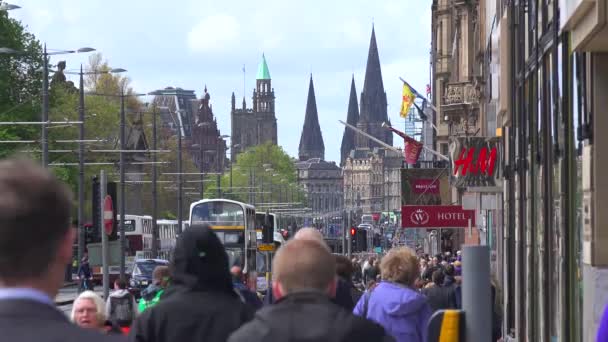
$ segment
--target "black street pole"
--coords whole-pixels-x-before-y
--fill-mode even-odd
[[[181,114],[178,110],[177,114],[178,116],[178,158],[177,162],[178,182],[178,196],[177,200],[178,220],[178,231],[181,233],[183,229],[183,219],[182,212],[183,214],[182,205],[182,190],[183,192],[182,183],[182,131]]]
[[[221,192],[220,173],[220,154],[219,156],[220,150],[220,146],[221,138],[218,138],[218,141],[216,145],[216,165],[217,171],[216,180],[217,194],[217,198],[221,198]]]
[[[120,234],[120,278],[124,280],[125,270],[125,219],[125,167],[124,152],[126,148],[125,139],[125,98],[124,89],[121,90],[120,131],[120,166],[119,164],[120,172],[120,218],[119,222],[120,224],[119,228]]]
[[[79,129],[79,148],[78,155],[79,161],[78,184],[78,259],[78,266],[83,258],[84,250],[85,235],[84,228],[84,154],[84,147],[85,129],[84,122],[85,118],[84,107],[84,92],[83,69],[81,64],[80,72],[79,97],[79,119],[81,122]]]
[[[44,46],[43,59],[42,101],[42,130],[41,134],[42,152],[42,163],[44,168],[48,167],[49,160],[48,143],[48,136],[47,125],[49,113],[49,88],[48,79],[49,75],[48,62],[48,56],[46,47],[46,43]]]
[[[199,150],[200,160],[199,165],[200,165],[199,169],[201,174],[200,179],[201,183],[200,188],[201,193],[200,194],[201,200],[204,199],[204,155],[203,150],[202,137],[199,141]]]
[[[159,241],[157,221],[158,212],[157,193],[157,154],[153,152],[152,157],[153,161],[152,174],[152,190],[153,210],[152,214],[153,218],[153,230],[152,253],[152,257],[157,259],[159,246],[158,245]],[[156,105],[154,105],[152,115],[152,122],[153,128],[152,137],[152,148],[155,152],[157,149],[157,122]]]

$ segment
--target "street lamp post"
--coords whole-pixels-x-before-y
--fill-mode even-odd
[[[216,157],[216,162],[217,174],[216,176],[217,198],[221,198],[221,176],[223,173],[221,169],[221,165],[224,163],[220,164],[220,142],[222,142],[224,138],[228,138],[231,136],[227,135],[222,135],[218,137],[218,141],[216,145],[217,154]]]
[[[81,121],[79,129],[79,134],[78,165],[79,165],[78,178],[78,256],[79,263],[83,256],[84,252],[85,235],[84,232],[84,178],[84,150],[85,128],[85,110],[84,75],[108,73],[119,73],[127,70],[121,69],[113,69],[106,71],[83,71],[82,63],[78,73],[66,72],[66,74],[79,74],[79,121]],[[95,50],[92,48],[88,48],[90,52]]]
[[[80,53],[95,51],[95,49],[89,47],[85,47],[74,50],[57,51],[49,53],[45,43],[43,51],[43,68],[42,97],[42,130],[41,134],[42,154],[42,163],[45,168],[48,167],[49,152],[48,151],[48,128],[47,124],[49,120],[48,116],[49,112],[49,85],[48,81],[49,75],[49,71],[48,64],[50,55]]]

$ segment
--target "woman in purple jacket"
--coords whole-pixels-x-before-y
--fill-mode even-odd
[[[419,276],[419,268],[418,259],[414,251],[405,247],[390,249],[387,255],[382,258],[380,269],[382,280],[373,291],[366,292],[358,302],[354,310],[354,314],[365,317],[382,325],[388,333],[394,337],[397,342],[427,342],[427,324],[432,312],[425,296],[415,290],[414,283]]]

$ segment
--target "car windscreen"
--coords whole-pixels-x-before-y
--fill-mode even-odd
[[[157,266],[166,266],[168,265],[164,263],[152,262],[142,262],[136,264],[136,268],[134,272],[134,275],[138,275],[143,276],[150,278],[152,277],[152,274],[154,270]]]

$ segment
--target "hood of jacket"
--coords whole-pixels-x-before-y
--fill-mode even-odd
[[[231,277],[228,266],[228,257],[222,244],[216,234],[212,231],[208,225],[193,225],[181,233],[176,243],[173,259],[170,266],[172,278],[172,282],[171,287],[180,287],[196,291],[224,292],[236,296],[234,291]]]
[[[408,287],[399,284],[388,282],[381,282],[373,291],[371,297],[375,299],[374,302],[379,304],[382,308],[384,312],[390,316],[406,316],[419,313],[428,303],[426,296]]]

